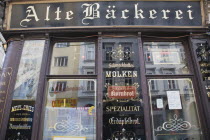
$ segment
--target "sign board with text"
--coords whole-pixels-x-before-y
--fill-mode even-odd
[[[67,2],[57,3],[59,2],[51,3],[16,3],[10,5],[11,11],[11,15],[9,18],[9,22],[8,29],[16,30],[17,29],[26,29],[59,28],[98,27],[109,27],[113,26],[118,27],[163,27],[202,27],[202,18],[200,2],[198,1],[102,1],[100,2],[96,1],[94,2]]]
[[[27,140],[31,139],[32,129],[33,123],[33,119],[35,107],[35,101],[29,100],[13,100],[12,102],[11,113],[10,111],[9,121],[7,129],[6,138],[4,139],[9,140],[23,140],[21,139]]]

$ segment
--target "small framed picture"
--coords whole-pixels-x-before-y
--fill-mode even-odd
[[[64,136],[55,136],[54,135],[53,140],[86,140],[86,137],[78,137]]]

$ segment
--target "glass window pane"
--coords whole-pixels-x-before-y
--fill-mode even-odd
[[[6,135],[5,140],[22,139],[27,140],[31,139],[32,132],[35,107],[38,86],[41,66],[44,48],[45,44],[45,40],[26,40],[24,43],[22,54],[20,61],[15,87],[13,94],[13,98],[9,118]]]
[[[96,118],[95,114],[96,102],[96,81],[93,79],[82,79],[78,80],[74,79],[59,79],[55,80],[49,80],[48,84],[47,99],[45,111],[44,129],[43,134],[43,140],[52,140],[54,136],[60,137],[64,136],[75,137],[84,137],[88,140],[96,140]]]
[[[199,140],[203,140],[203,138],[197,110],[195,97],[191,79],[150,79],[148,83],[149,83],[149,90],[151,105],[152,116],[153,130],[153,136],[155,140],[186,140],[190,139]],[[156,89],[153,90],[155,84]]]
[[[18,75],[17,73],[17,78],[14,91],[13,99],[34,99],[36,98],[37,90],[39,79],[40,72],[42,60],[43,52],[44,50],[45,40],[29,40],[24,42],[23,50],[19,66]]]
[[[91,74],[95,74],[95,43],[93,42],[61,42],[59,43],[55,43],[53,50],[51,61],[50,74],[53,75],[86,75],[88,71],[94,72]]]
[[[103,41],[103,103],[103,140],[145,140],[144,114],[143,107],[142,87],[140,83],[140,78],[139,51],[138,42],[137,38],[111,38],[113,39],[104,38]]]
[[[144,53],[146,69],[146,74],[163,74],[167,75],[184,74],[188,74],[190,73],[189,70],[187,63],[187,62],[183,45],[181,42],[145,42],[143,46],[144,46]]]

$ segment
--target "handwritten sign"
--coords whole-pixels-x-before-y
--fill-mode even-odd
[[[182,108],[181,102],[180,95],[179,91],[167,91],[167,93],[168,105],[170,110],[177,109],[182,109]]]

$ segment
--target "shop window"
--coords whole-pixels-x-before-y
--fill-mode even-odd
[[[64,47],[56,48],[58,43],[55,43],[52,54],[52,58],[55,57],[51,61],[50,74],[51,76],[66,75],[66,79],[49,79],[48,83],[47,92],[46,91],[47,96],[45,110],[45,116],[43,134],[43,140],[51,140],[55,138],[62,138],[66,137],[78,139],[82,137],[88,140],[96,140],[96,110],[95,112],[96,104],[96,82],[94,74],[95,74],[95,43],[91,42],[67,42],[68,47]],[[61,65],[66,67],[61,67],[57,68],[52,66],[53,63]],[[73,74],[76,79],[68,77]],[[84,79],[87,75],[92,78]],[[60,57],[60,55],[64,55],[66,57]]]
[[[96,93],[95,89],[96,81],[93,79],[67,79],[63,80],[59,79],[51,79],[48,83],[47,98],[45,110],[44,124],[43,135],[43,140],[51,140],[56,137],[57,138],[63,138],[63,136],[68,137],[75,138],[83,137],[87,140],[96,140],[96,118],[95,113],[96,99]],[[54,86],[56,82],[56,85],[60,84],[66,85],[65,92],[51,93],[51,90]],[[57,88],[60,90],[63,88]],[[86,91],[92,91],[91,92]]]
[[[166,74],[170,75],[177,74],[189,74],[190,72],[188,67],[188,63],[186,59],[184,48],[181,42],[144,42],[144,52],[146,69],[146,73],[148,73],[152,69],[150,68],[155,68],[156,70],[157,71],[153,74],[159,74],[163,75]],[[154,62],[152,63],[147,63],[149,62]]]
[[[153,139],[157,140],[182,139],[188,139],[203,140],[203,134],[201,130],[201,126],[199,120],[194,92],[194,90],[187,90],[193,87],[191,79],[187,78],[185,79],[150,79],[148,80],[150,100],[151,106],[152,119],[152,123]],[[155,94],[153,94],[154,87],[155,89],[154,82],[158,83],[159,91]],[[168,89],[163,86],[167,83]]]
[[[95,73],[95,43],[93,42],[66,42],[64,43],[55,43],[53,47],[52,58],[51,60],[50,75],[86,75],[87,71],[85,70],[90,69]],[[68,45],[68,47],[62,47],[66,45]]]
[[[36,103],[37,93],[39,82],[40,73],[45,43],[45,40],[25,40],[24,42],[23,49],[21,57],[17,75],[14,91],[13,92],[11,110],[9,118],[8,126],[6,134],[6,137],[1,139],[9,140],[18,139],[30,140],[31,139],[32,131],[34,120],[35,105]]]
[[[68,57],[66,56],[64,57],[55,57],[55,61],[53,62],[55,62],[54,66],[63,67],[63,66],[67,66],[68,62]]]
[[[43,55],[44,45],[45,40],[26,40],[23,47],[23,50],[19,66],[17,77],[17,81],[15,86],[13,99],[21,99],[19,100],[28,99],[35,100],[36,98],[38,84],[41,65]]]
[[[139,54],[138,39],[136,38],[102,38],[103,48],[102,52],[103,56],[103,62],[102,66],[103,74],[103,83],[102,87],[103,95],[103,138],[101,139],[108,140],[145,140],[144,116],[143,105],[142,107],[143,102],[141,89],[142,84],[140,82],[141,79],[140,72]]]

